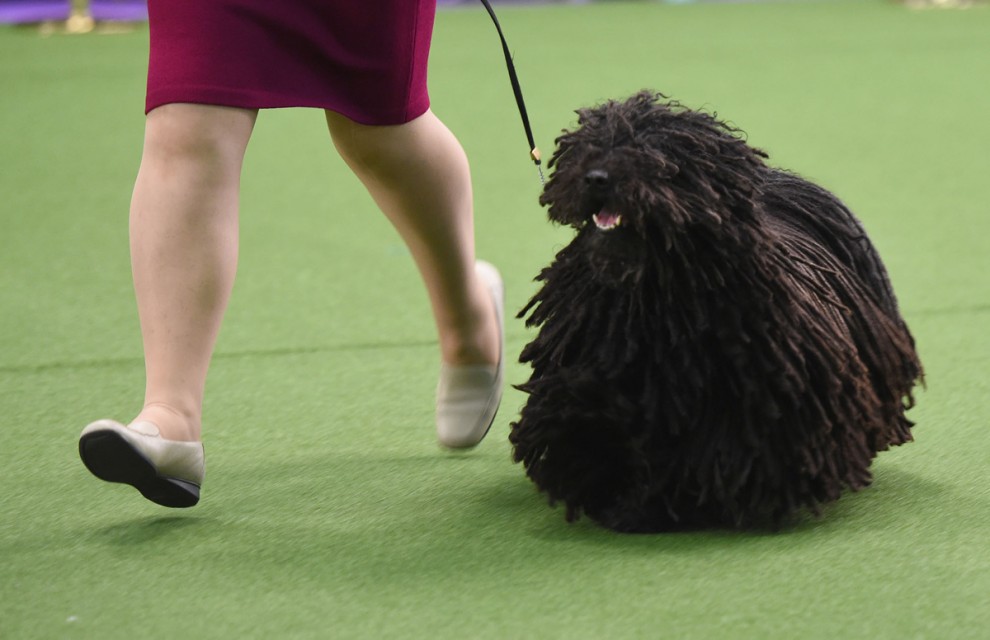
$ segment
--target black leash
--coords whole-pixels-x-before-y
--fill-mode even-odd
[[[530,156],[536,165],[538,170],[541,183],[545,183],[541,162],[540,152],[535,143],[522,92],[511,54],[501,26],[489,0],[481,0],[496,27],[501,42],[509,77],[519,112],[522,120],[530,151]]]

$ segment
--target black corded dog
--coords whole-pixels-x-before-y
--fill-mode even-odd
[[[510,435],[515,459],[552,502],[564,502],[569,521],[583,513],[605,526],[619,531],[642,532],[706,526],[775,526],[803,507],[819,514],[820,506],[871,483],[870,463],[878,451],[910,440],[912,390],[923,374],[913,339],[902,318],[884,266],[856,217],[832,194],[796,175],[765,165],[766,154],[745,144],[736,130],[713,116],[685,108],[659,94],[642,92],[628,99],[578,111],[578,128],[561,134],[549,166],[553,172],[540,199],[552,221],[576,228],[574,239],[537,278],[544,286],[519,314],[540,332],[520,356],[534,368],[530,381],[518,387],[530,395]]]

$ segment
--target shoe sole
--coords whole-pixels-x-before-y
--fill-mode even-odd
[[[472,448],[484,440],[491,429],[497,416],[501,401],[501,393],[495,400],[496,407],[495,412],[492,417],[492,418],[484,432],[479,439],[478,443],[469,447],[461,447],[464,448]]]
[[[79,442],[79,453],[84,464],[92,474],[104,481],[131,485],[150,501],[163,506],[177,508],[191,507],[198,503],[201,489],[195,484],[178,479],[159,475],[155,466],[143,455],[118,434],[112,431],[97,431],[83,436]]]
[[[504,373],[505,343],[505,323],[504,318],[505,284],[500,272],[493,264],[483,261],[478,262],[484,265],[483,269],[487,270],[495,277],[497,293],[492,291],[492,283],[486,279],[485,283],[490,292],[495,293],[492,297],[497,316],[499,337],[499,360],[497,367]],[[489,423],[481,437],[479,443],[486,437],[494,423],[501,405],[501,400],[504,394],[504,377],[499,382],[499,387],[497,395],[494,399],[495,410]]]

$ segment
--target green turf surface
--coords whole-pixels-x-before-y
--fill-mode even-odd
[[[0,29],[0,478],[0,638],[923,638],[990,638],[990,521],[988,399],[990,268],[990,10],[914,11],[886,2],[674,6],[646,3],[502,8],[501,17],[514,50],[539,142],[548,155],[556,132],[573,122],[572,109],[649,86],[731,119],[777,162],[831,187],[858,212],[885,258],[927,368],[929,385],[914,412],[917,442],[879,456],[874,486],[777,535],[718,532],[648,536],[617,536],[585,522],[567,526],[510,461],[506,430],[525,398],[510,390],[489,439],[469,455],[444,455],[434,443],[431,401],[438,359],[428,308],[406,251],[333,152],[317,111],[265,112],[259,120],[244,170],[241,269],[209,382],[206,416],[207,479],[202,504],[191,510],[166,510],[143,500],[133,489],[98,482],[78,462],[75,438],[87,421],[108,416],[126,419],[137,410],[143,378],[126,243],[126,205],[140,154],[146,33],[42,38],[30,30]],[[435,110],[459,136],[473,161],[480,253],[503,268],[512,310],[535,290],[530,280],[569,236],[546,223],[493,29],[478,9],[456,9],[439,14],[430,74]],[[507,351],[516,355],[529,336],[519,322],[509,322]],[[525,381],[527,369],[517,364],[508,371],[509,382]]]

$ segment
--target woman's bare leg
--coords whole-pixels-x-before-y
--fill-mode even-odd
[[[437,327],[443,361],[452,365],[496,364],[500,358],[499,331],[490,294],[476,276],[471,181],[467,159],[458,141],[432,112],[428,112],[407,124],[395,126],[364,126],[333,112],[326,112],[328,124],[335,145],[343,158],[365,185],[376,202],[398,231],[409,248],[426,285]]]
[[[203,396],[207,371],[235,275],[238,250],[238,195],[242,159],[256,119],[257,111],[205,105],[171,104],[154,109],[147,117],[144,150],[130,209],[130,244],[133,275],[143,339],[146,368],[145,406],[135,419],[155,422],[166,440],[200,440]]]

